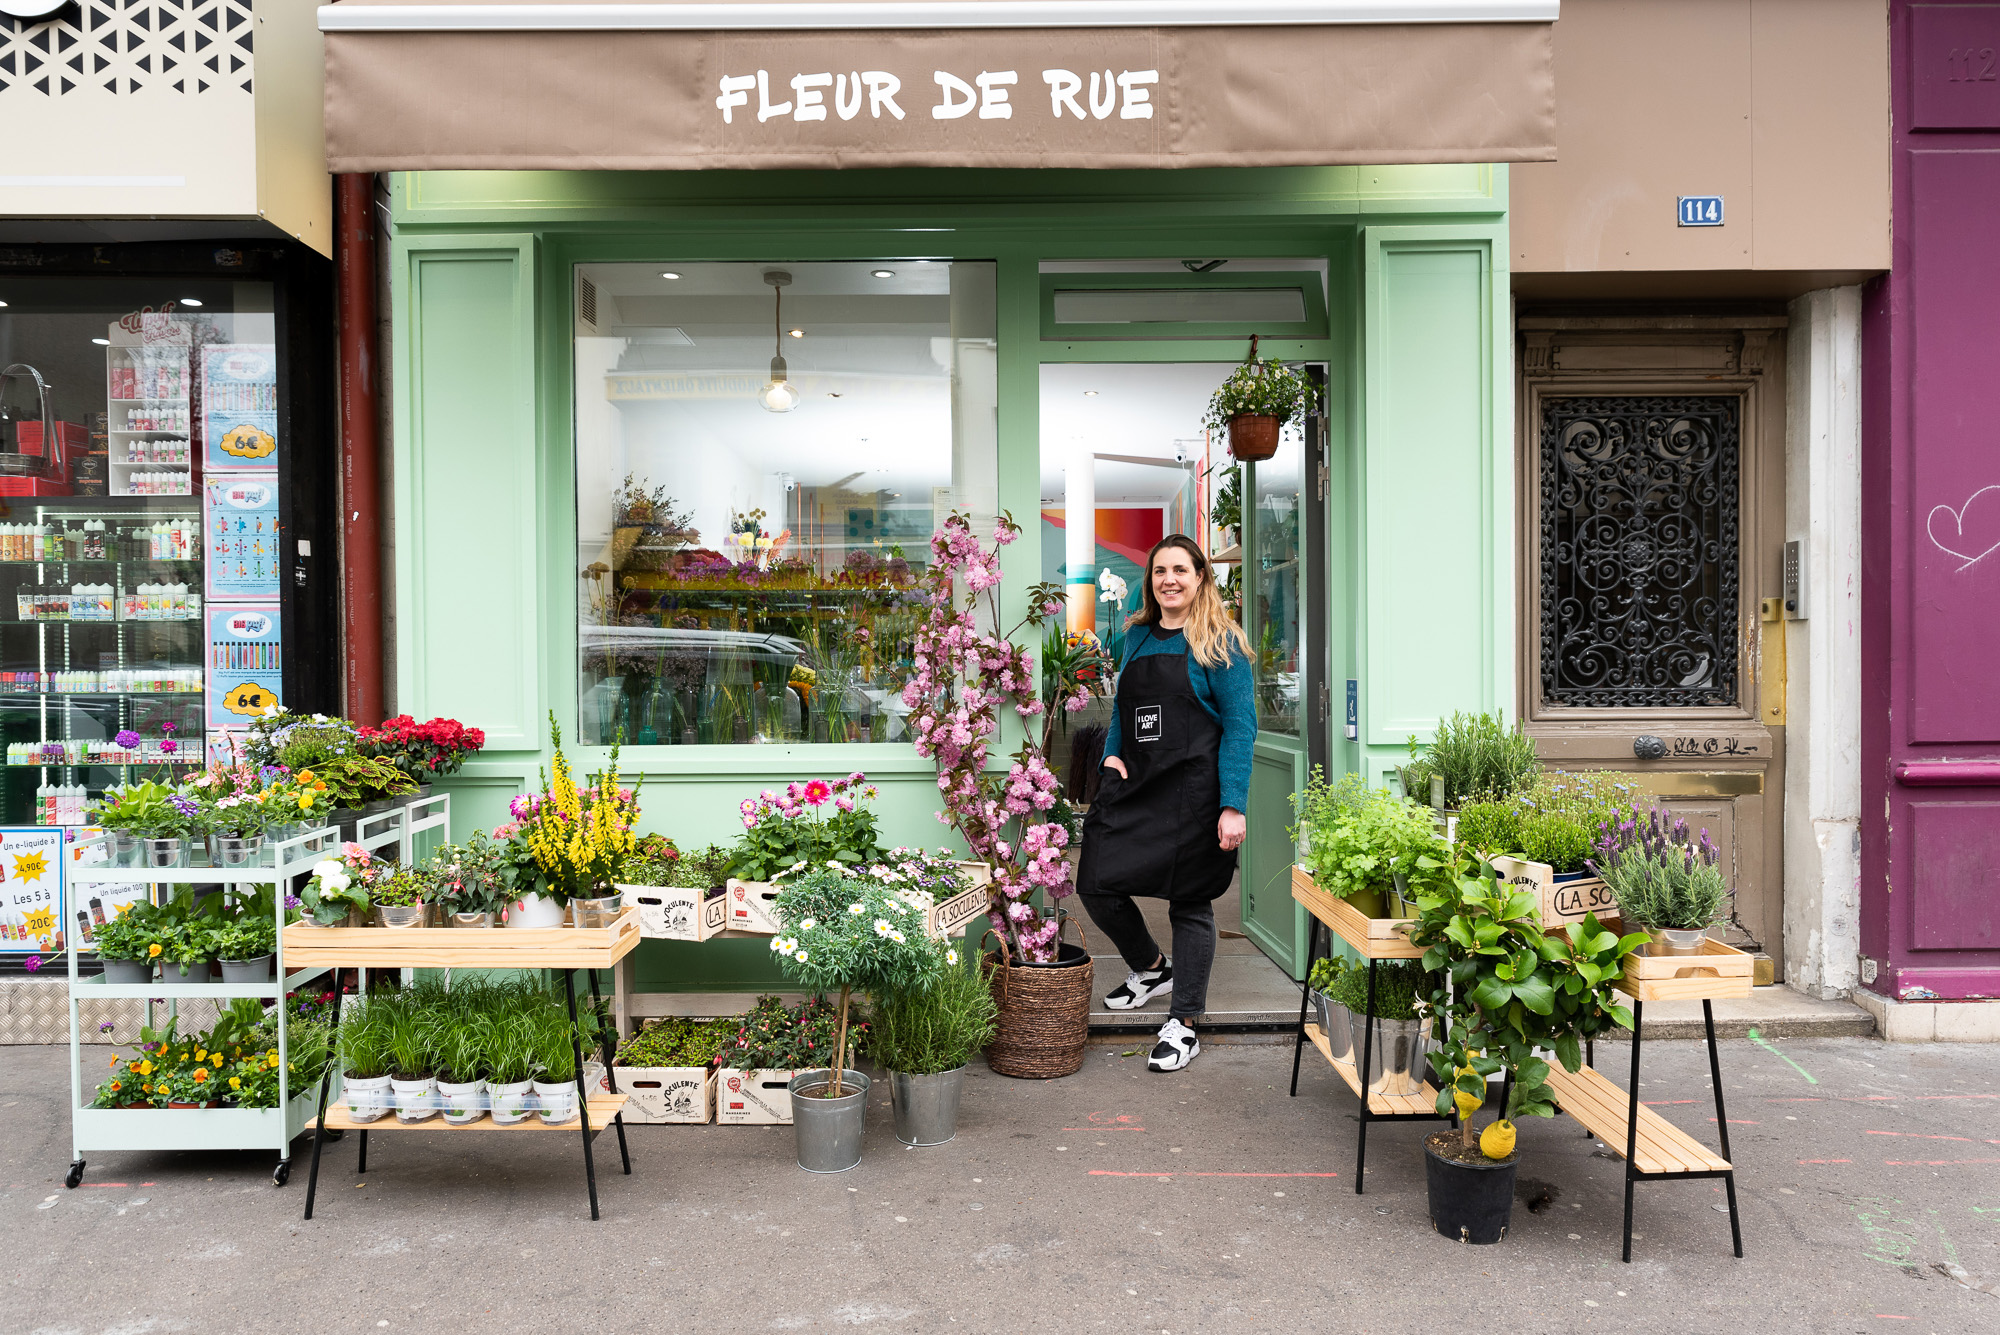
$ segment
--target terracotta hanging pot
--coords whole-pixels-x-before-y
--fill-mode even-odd
[[[1231,418],[1229,422],[1229,444],[1231,455],[1240,461],[1261,461],[1271,459],[1277,451],[1282,420],[1274,415],[1245,413]]]

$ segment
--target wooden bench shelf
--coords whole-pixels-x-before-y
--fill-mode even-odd
[[[485,1114],[473,1122],[455,1125],[436,1117],[413,1123],[400,1121],[393,1113],[370,1121],[357,1121],[346,1103],[341,1101],[328,1108],[324,1124],[327,1130],[394,1131],[467,1132],[472,1131],[551,1131],[576,1132],[580,1126],[574,1117],[564,1123],[549,1125],[534,1115],[516,1124],[499,1124]],[[628,1095],[601,1093],[589,1098],[587,1105],[588,1121],[593,1134],[606,1129],[628,1101]],[[319,1122],[316,1118],[307,1122],[306,1130],[317,1129]]]
[[[1572,1075],[1553,1065],[1546,1080],[1562,1109],[1603,1142],[1606,1148],[1624,1157],[1628,1136],[1629,1093],[1589,1066]],[[1634,1165],[1639,1173],[1648,1175],[1729,1171],[1733,1165],[1642,1104],[1638,1111],[1638,1131]]]
[[[477,929],[444,928],[314,927],[291,924],[284,929],[283,938],[287,965],[389,968],[511,968],[610,969],[634,949],[641,938],[637,907],[625,908],[612,926],[599,928]]]
[[[1292,896],[1359,954],[1367,959],[1418,959],[1424,951],[1408,941],[1408,933],[1414,925],[1414,919],[1370,919],[1346,901],[1321,890],[1304,868],[1294,865],[1292,871]]]
[[[1404,1096],[1371,1092],[1368,1097],[1371,1114],[1378,1117],[1435,1116],[1436,1089],[1426,1081],[1419,1094]],[[1356,1063],[1349,1061],[1345,1062],[1333,1057],[1328,1039],[1315,1022],[1305,1025],[1306,1036],[1358,1097],[1363,1093]]]

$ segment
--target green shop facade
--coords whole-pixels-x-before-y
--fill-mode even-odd
[[[1505,160],[1549,156],[1546,6],[1504,23],[1344,24],[1340,5],[1264,7],[1325,18],[1312,24],[1026,30],[971,22],[991,6],[940,4],[969,18],[955,29],[549,32],[550,69],[521,82],[479,77],[492,46],[524,35],[478,27],[481,5],[450,31],[329,21],[327,8],[329,142],[337,169],[388,172],[393,424],[393,702],[398,711],[452,715],[485,728],[488,749],[450,781],[460,833],[505,821],[510,798],[538,787],[555,723],[579,769],[599,768],[618,739],[622,774],[642,781],[643,824],[693,848],[734,839],[745,799],[795,780],[866,772],[887,843],[956,843],[939,820],[935,770],[907,741],[897,697],[930,526],[948,512],[1013,516],[1025,538],[1004,550],[1003,622],[1018,621],[1029,586],[1054,574],[1072,588],[1070,617],[1113,643],[1138,594],[1136,562],[1161,531],[1190,530],[1224,561],[1259,658],[1259,722],[1240,893],[1242,932],[1292,976],[1303,968],[1307,920],[1289,894],[1291,799],[1315,765],[1383,780],[1443,714],[1513,701],[1514,607]],[[1242,465],[1235,516],[1216,514],[1233,464],[1200,409],[1256,335],[1258,353],[1307,367],[1320,397],[1269,462]],[[613,83],[652,56],[708,95],[553,132],[532,109],[577,51],[628,46]],[[762,941],[646,942],[632,982],[641,991],[747,991],[779,984]],[[923,126],[918,149],[873,139],[865,101],[893,79],[907,115],[995,91],[996,49],[1018,76],[1007,140],[939,148],[940,126],[997,132],[973,113]],[[735,119],[823,93],[836,143],[712,150],[694,107],[728,101],[748,76]],[[1083,44],[1100,70],[1070,91],[1086,113],[1136,68],[1158,115],[1142,148],[1078,140],[1121,117],[1065,117],[1051,55]],[[1268,107],[1213,64],[1252,58],[1349,80],[1278,86]],[[440,71],[482,114],[404,92],[402,63]],[[883,43],[864,69],[818,84],[809,66],[823,38],[841,69],[856,37]],[[1386,93],[1359,89],[1428,54],[1460,75]],[[1228,112],[1247,148],[1174,152]],[[1058,103],[1057,125],[1022,126],[1032,96]],[[910,50],[937,80],[892,72]]]

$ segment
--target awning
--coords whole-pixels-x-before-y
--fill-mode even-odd
[[[661,0],[655,3],[344,0],[318,10],[326,49],[325,115],[331,171],[502,169],[619,170],[884,167],[1127,168],[1533,161],[1555,158],[1552,31],[1559,0],[774,0]]]

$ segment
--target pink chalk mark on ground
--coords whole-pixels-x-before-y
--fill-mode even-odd
[[[1340,1176],[1335,1172],[1192,1172],[1182,1171],[1132,1172],[1113,1170],[1089,1170],[1088,1175],[1099,1176],[1172,1178],[1178,1176],[1244,1178],[1332,1178]]]

